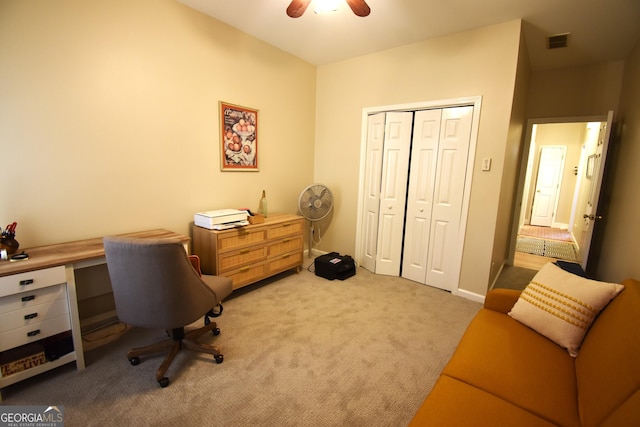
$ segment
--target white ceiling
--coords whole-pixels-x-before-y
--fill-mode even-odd
[[[624,59],[640,37],[640,0],[367,0],[372,13],[366,18],[356,17],[344,2],[335,13],[324,15],[315,14],[311,3],[302,17],[295,19],[288,17],[285,12],[290,0],[177,0],[184,4],[279,48],[315,65],[320,65],[423,40],[520,18],[524,20],[524,31],[532,65],[536,69],[548,69]],[[569,47],[550,51],[546,49],[546,36],[570,32]]]

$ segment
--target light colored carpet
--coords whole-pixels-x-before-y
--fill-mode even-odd
[[[66,426],[140,425],[179,426],[404,426],[411,420],[453,352],[468,323],[480,308],[480,304],[405,279],[374,275],[359,267],[355,276],[343,281],[327,281],[307,271],[281,276],[275,281],[243,291],[226,302],[223,315],[216,320],[223,333],[219,337],[208,336],[207,341],[214,342],[224,354],[224,362],[218,366],[209,356],[181,352],[169,370],[170,385],[162,390],[155,381],[154,374],[162,357],[144,358],[138,366],[131,366],[125,357],[126,349],[164,338],[164,332],[133,328],[116,341],[86,353],[88,367],[80,373],[70,364],[3,389],[4,405],[64,405]]]

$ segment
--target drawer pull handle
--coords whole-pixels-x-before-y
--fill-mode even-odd
[[[38,315],[38,313],[30,313],[32,314],[28,314],[24,316],[24,319],[27,320],[33,319],[37,317]]]
[[[290,240],[291,239],[284,239],[280,242],[284,243],[288,243]]]
[[[250,252],[250,249],[245,249],[243,250],[242,250],[238,253],[241,254],[246,254]]]
[[[290,223],[286,223],[281,226],[286,227],[288,227],[292,225],[294,225]]]
[[[252,268],[250,267],[243,267],[245,268],[241,268],[240,271],[241,272],[246,272],[250,270]]]
[[[40,330],[38,329],[27,333],[28,338],[29,337],[32,337],[37,335],[40,334]]]
[[[20,287],[21,286],[29,285],[34,283],[34,280],[32,279],[27,279],[25,280],[21,280],[19,283]]]
[[[286,258],[290,257],[290,254],[286,254],[282,256],[282,259],[286,259]]]
[[[28,296],[22,297],[21,300],[23,302],[31,301],[35,299],[35,295],[30,295]]]

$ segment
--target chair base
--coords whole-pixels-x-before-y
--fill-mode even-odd
[[[220,331],[217,327],[216,322],[210,322],[204,326],[185,333],[184,327],[173,329],[171,333],[171,338],[147,346],[130,349],[127,353],[127,358],[133,366],[139,364],[139,357],[169,351],[163,362],[156,372],[156,379],[161,386],[165,387],[169,384],[169,380],[165,374],[178,352],[182,349],[209,354],[213,355],[216,363],[222,363],[224,357],[215,346],[210,345],[197,342],[197,339],[208,332],[213,332],[214,335],[219,335]]]

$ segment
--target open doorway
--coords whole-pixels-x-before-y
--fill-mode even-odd
[[[521,172],[518,198],[520,209],[514,213],[514,226],[512,231],[511,256],[506,264],[538,271],[544,264],[560,260],[580,265],[585,270],[592,237],[594,222],[598,217],[596,211],[602,179],[601,167],[606,157],[612,112],[606,117],[596,117],[529,121]]]

